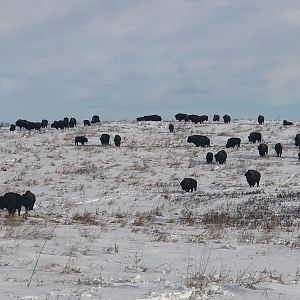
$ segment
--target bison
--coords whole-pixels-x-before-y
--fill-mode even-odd
[[[268,155],[268,146],[265,144],[261,144],[258,146],[258,150],[261,157],[264,157],[267,153]]]
[[[262,125],[264,122],[264,116],[260,115],[258,117],[258,121],[259,125]]]
[[[16,127],[14,124],[11,124],[10,127],[10,131],[15,131]]]
[[[300,162],[300,153],[298,153],[298,159]]]
[[[137,119],[135,120],[140,121],[162,121],[162,120],[161,116],[154,114],[156,115],[149,115],[141,117],[137,117]]]
[[[26,128],[28,122],[29,121],[20,119],[16,121],[15,125],[19,127],[20,129],[25,128]]]
[[[89,120],[84,120],[83,122],[84,126],[91,126],[91,124]]]
[[[185,120],[183,121],[187,122],[189,120],[188,115],[183,113],[179,113],[175,115],[175,119],[179,121]]]
[[[293,122],[292,122],[285,120],[284,119],[283,124],[284,126],[288,126],[293,125]]]
[[[46,128],[48,125],[48,120],[44,119],[41,121],[42,128]]]
[[[28,190],[27,192],[26,190],[26,193],[22,195],[22,206],[26,207],[25,208],[25,212],[27,215],[28,210],[33,210],[33,209],[36,199],[35,195]]]
[[[200,135],[191,135],[193,136],[189,136],[187,140],[188,143],[194,143],[196,146],[197,147],[201,146],[202,147],[210,146],[210,139],[208,137]]]
[[[92,118],[91,122],[92,124],[99,123],[100,123],[100,119],[98,115],[93,115]]]
[[[71,128],[75,127],[77,124],[77,120],[75,118],[71,117],[69,121],[68,126]]]
[[[252,169],[249,170],[245,173],[246,179],[250,187],[254,187],[256,182],[258,188],[259,185],[259,181],[260,182],[261,175],[258,171],[254,170],[250,170]]]
[[[120,147],[121,142],[121,138],[120,135],[115,135],[114,140],[114,142],[115,146]]]
[[[2,209],[6,208],[9,214],[10,215],[14,215],[15,211],[18,210],[18,214],[20,217],[20,213],[22,205],[23,202],[22,197],[20,194],[12,192],[9,192],[4,195],[5,196],[0,197],[0,209]]]
[[[192,122],[196,124],[198,123],[202,124],[204,121],[208,121],[208,116],[206,115],[188,115],[188,119]]]
[[[195,179],[191,178],[184,178],[182,182],[180,184],[183,190],[187,191],[185,192],[190,192],[191,190],[191,193],[194,189],[196,192],[197,188],[197,181]]]
[[[169,130],[170,132],[174,132],[174,125],[173,124],[169,124]]]
[[[281,143],[277,143],[275,146],[275,150],[277,155],[277,157],[281,157],[282,155],[282,148],[283,150]]]
[[[240,147],[241,139],[239,138],[230,138],[227,140],[226,147],[227,148],[232,148],[238,146],[236,147]]]
[[[104,145],[108,145],[109,143],[110,135],[108,134],[102,134],[100,138],[101,144]]]
[[[207,163],[212,163],[213,159],[213,153],[212,152],[208,152],[206,155],[206,159]]]
[[[296,134],[295,139],[295,146],[299,146],[300,149],[300,134]]]
[[[249,136],[248,137],[249,142],[256,143],[257,140],[260,144],[262,137],[261,133],[257,132],[251,132]]]
[[[213,117],[213,121],[219,121],[220,120],[220,116],[215,114]]]
[[[215,155],[216,162],[219,162],[219,164],[223,164],[225,163],[227,158],[227,154],[225,150],[221,150],[216,154]]]
[[[75,139],[75,145],[78,145],[78,143],[81,143],[81,145],[85,145],[83,144],[88,142],[88,139],[84,136],[76,136]]]
[[[230,123],[231,121],[231,117],[229,115],[225,114],[223,117],[224,123]]]

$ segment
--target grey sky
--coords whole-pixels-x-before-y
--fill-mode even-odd
[[[72,115],[80,121],[99,113],[101,120],[131,120],[140,115],[158,113],[165,119],[172,119],[177,112],[203,114],[226,113],[238,118],[256,118],[258,114],[264,114],[266,118],[275,118],[299,120],[300,92],[300,1],[283,0],[213,0],[66,0],[32,1],[2,0],[0,4],[0,121],[12,122],[19,118],[25,118],[35,121],[45,118],[52,120]]]

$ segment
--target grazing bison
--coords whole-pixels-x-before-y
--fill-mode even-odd
[[[90,121],[88,120],[84,120],[83,122],[84,126],[91,126]]]
[[[27,215],[28,210],[33,210],[33,209],[35,202],[36,198],[34,194],[29,191],[26,191],[26,193],[22,195],[22,206],[26,207],[25,208],[25,212]]]
[[[46,128],[48,125],[48,120],[44,119],[41,121],[42,128]]]
[[[75,139],[75,145],[78,145],[78,143],[81,143],[81,145],[85,145],[83,144],[88,142],[88,139],[84,136],[76,136]]]
[[[224,123],[230,123],[231,119],[232,118],[228,115],[226,113],[223,117]]]
[[[114,140],[114,142],[115,146],[120,147],[121,142],[121,138],[120,135],[115,135]]]
[[[10,131],[15,131],[16,127],[14,124],[11,124],[10,127]]]
[[[261,157],[264,157],[267,153],[268,155],[268,146],[265,144],[261,144],[258,146],[258,150]]]
[[[256,143],[257,140],[260,144],[262,137],[261,133],[257,132],[251,132],[249,136],[248,137],[249,142]]]
[[[175,119],[179,121],[185,120],[183,121],[187,122],[189,120],[188,115],[183,113],[179,113],[175,115]]]
[[[169,130],[170,132],[174,132],[174,125],[173,124],[169,124]]]
[[[282,148],[283,150],[281,143],[277,143],[275,146],[275,150],[277,155],[277,157],[281,157],[282,155]]]
[[[219,121],[220,120],[220,116],[215,114],[213,117],[213,121]]]
[[[207,163],[212,163],[213,159],[213,153],[212,152],[208,152],[206,155],[206,159]]]
[[[285,120],[283,122],[284,127],[285,126],[293,125],[293,122],[292,122]]]
[[[227,158],[227,154],[225,150],[221,150],[216,154],[215,155],[216,162],[219,162],[219,164],[223,164],[225,163]]]
[[[259,182],[261,177],[261,175],[258,171],[254,170],[250,170],[252,169],[248,170],[245,174],[247,181],[250,187],[254,187],[255,185],[255,183],[257,183],[257,187],[259,186]]]
[[[185,190],[187,192],[191,191],[191,193],[194,189],[196,192],[197,188],[197,181],[195,179],[191,178],[184,178],[182,182],[180,184],[183,190]]]
[[[15,211],[18,210],[18,215],[20,216],[21,207],[22,207],[23,200],[21,195],[13,192],[9,192],[4,195],[5,196],[0,197],[0,209],[2,209],[6,208],[9,214],[10,215],[14,215]]]
[[[300,134],[296,134],[295,139],[295,146],[299,146],[300,149]]]
[[[161,116],[157,115],[148,115],[150,116],[137,117],[136,121],[137,120],[138,121],[162,121],[162,120]]]
[[[62,129],[66,128],[66,123],[62,120],[58,120],[60,121],[55,121],[51,124],[51,128],[54,128],[58,130],[58,129]]]
[[[189,136],[187,140],[188,143],[194,143],[196,146],[197,147],[201,146],[202,147],[210,146],[210,139],[208,137],[200,135],[191,135],[193,136]]]
[[[100,138],[101,144],[104,145],[108,145],[109,143],[110,135],[108,134],[102,134]]]
[[[198,123],[202,124],[204,121],[208,121],[208,116],[206,115],[188,115],[188,119],[192,122],[196,124]]]
[[[93,115],[95,116],[92,116],[91,124],[92,122],[92,124],[99,123],[100,123],[100,119],[98,115]]]
[[[232,148],[238,146],[236,147],[240,147],[241,139],[239,138],[230,138],[227,140],[226,147],[227,148]]]
[[[260,115],[258,117],[258,121],[259,125],[262,125],[264,122],[264,116]]]

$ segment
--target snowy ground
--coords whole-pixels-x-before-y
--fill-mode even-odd
[[[294,136],[300,132],[300,123],[285,128],[280,122],[273,121],[261,126],[250,120],[239,120],[229,124],[218,123],[196,124],[175,122],[175,133],[169,133],[168,122],[113,122],[87,127],[80,126],[63,131],[52,129],[31,132],[17,129],[14,133],[5,128],[0,129],[0,195],[10,191],[23,193],[28,189],[36,195],[36,205],[26,220],[23,210],[21,217],[8,218],[6,210],[0,212],[1,235],[0,244],[0,299],[190,299],[300,299],[300,164],[297,156],[300,151],[294,144]],[[205,156],[208,151],[215,153],[222,149],[229,137],[241,137],[242,143],[239,149],[226,149],[228,155],[227,164],[206,164]],[[249,144],[247,137],[252,130],[261,132],[264,140],[269,146],[269,155],[264,158],[258,156],[257,144]],[[211,148],[199,148],[187,143],[187,137],[192,134],[206,134],[211,140]],[[119,134],[122,138],[121,147],[101,146],[99,138],[102,133]],[[260,187],[250,188],[244,176],[247,169],[257,169],[262,175]],[[198,180],[198,191],[191,193],[183,192],[179,184],[184,177],[192,177]],[[78,135],[86,135],[90,142],[85,146],[74,146],[74,138]],[[276,158],[274,146],[277,142],[281,142],[284,148],[282,158]]]

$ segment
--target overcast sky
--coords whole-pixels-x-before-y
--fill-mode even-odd
[[[72,115],[79,121],[98,113],[101,120],[132,120],[141,115],[158,113],[165,119],[170,120],[179,112],[212,115],[216,113],[222,115],[226,113],[235,118],[257,118],[257,114],[264,114],[267,119],[282,119],[299,120],[300,94],[300,0],[281,0],[102,0],[0,0],[0,121],[14,122],[18,117],[36,121],[46,118],[50,121]]]

